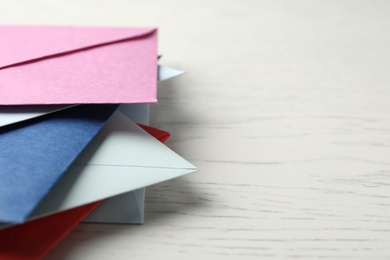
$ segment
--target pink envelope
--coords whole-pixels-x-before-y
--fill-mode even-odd
[[[52,26],[0,26],[0,105],[45,104],[105,103],[149,103],[156,102],[157,83],[157,32],[155,28],[64,27]]]

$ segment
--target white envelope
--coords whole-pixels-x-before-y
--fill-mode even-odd
[[[93,210],[82,222],[105,223],[138,224],[142,224],[144,220],[145,187],[137,190],[133,191],[106,199]],[[121,105],[118,110],[135,122],[147,125],[149,124],[149,112],[150,104],[127,104],[125,105]],[[184,73],[183,71],[163,66],[159,66],[159,82],[172,78]]]
[[[47,114],[62,110],[66,108],[73,107],[69,105],[29,105],[27,106],[0,106],[0,127],[19,122],[38,117]]]
[[[140,188],[140,189],[115,196],[104,200],[83,220],[83,222],[100,223],[132,224],[140,224],[144,223],[145,188]],[[150,105],[148,104],[123,104],[118,109],[120,112],[133,121],[145,125],[149,125]]]

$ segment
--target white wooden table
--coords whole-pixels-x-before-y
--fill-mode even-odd
[[[185,75],[161,85],[158,104],[153,106],[152,125],[171,131],[172,139],[166,144],[202,169],[198,173],[147,188],[146,223],[140,226],[81,224],[48,255],[47,259],[266,259],[390,259],[390,2],[369,0],[297,1],[226,1],[181,1],[177,0],[151,1],[116,0],[112,1],[0,1],[0,24],[52,24],[138,26],[158,26],[163,64],[189,71]]]

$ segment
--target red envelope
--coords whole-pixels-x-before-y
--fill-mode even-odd
[[[40,259],[59,242],[81,221],[97,206],[99,205],[100,201],[41,218],[20,225],[16,225],[0,231],[0,260],[11,260]],[[169,133],[152,127],[139,124],[144,130],[162,142],[164,142],[170,137]]]

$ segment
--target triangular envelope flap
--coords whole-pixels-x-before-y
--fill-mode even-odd
[[[44,197],[82,151],[102,127],[118,106],[109,106],[99,105],[87,106],[76,107],[58,112],[55,116],[49,116],[21,127],[3,128],[0,137],[0,208],[0,221],[12,223],[23,222],[35,207]]]
[[[30,216],[31,219],[72,208],[134,190],[197,171],[197,168],[172,151],[159,141],[145,132],[121,113],[117,111],[94,140],[84,151],[77,162],[73,165]],[[119,134],[120,138],[107,138],[111,130],[113,137]],[[129,138],[123,138],[127,130]],[[105,161],[105,156],[113,161]],[[116,155],[122,158],[120,160],[116,159]],[[141,142],[136,138],[142,138]],[[131,144],[131,140],[137,142]],[[94,152],[98,155],[95,158]]]
[[[52,56],[107,44],[139,37],[155,32],[156,28],[135,28],[101,27],[82,27],[60,26],[0,26],[0,45],[1,49],[0,56],[0,69],[17,64]]]
[[[110,166],[86,165],[88,166],[73,165],[68,173],[42,202],[30,216],[29,220],[87,204],[96,201],[108,198],[168,180],[196,171],[198,169],[180,169],[158,168],[146,168],[136,167]]]
[[[101,131],[95,139],[100,141],[92,142],[87,148],[78,158],[74,164],[79,165],[96,165],[146,167],[192,169],[197,168],[179,156],[167,147],[151,136],[134,123],[127,118],[120,112],[116,112],[113,117]]]
[[[164,66],[159,65],[158,70],[159,68],[158,80],[159,82],[164,81],[169,79],[180,75],[184,73],[185,73],[185,71],[179,70],[172,68]]]

